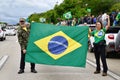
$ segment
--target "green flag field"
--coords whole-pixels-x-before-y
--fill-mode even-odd
[[[88,27],[84,26],[80,27],[76,27],[58,26],[47,24],[36,23],[32,23],[31,25],[31,29],[28,44],[27,48],[26,59],[25,57],[26,62],[30,62],[38,64],[54,65],[65,66],[83,67],[85,67],[86,63],[86,58],[88,46]]]

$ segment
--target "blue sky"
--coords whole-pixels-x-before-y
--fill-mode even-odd
[[[20,16],[21,17],[27,18],[30,14],[35,13],[39,13],[44,12],[48,10],[53,9],[53,8],[57,1],[59,5],[63,0],[1,0],[0,3],[0,22],[6,22],[10,24],[16,24],[19,20]]]

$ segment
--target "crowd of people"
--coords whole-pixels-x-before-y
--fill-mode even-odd
[[[57,24],[56,25],[60,26],[58,25],[71,26],[75,26],[86,23],[87,24],[96,24],[97,20],[98,21],[102,22],[103,26],[106,26],[107,24],[107,15],[111,16],[110,17],[110,24],[111,22],[110,26],[115,26],[120,25],[120,14],[119,10],[115,10],[117,11],[112,12],[109,14],[105,13],[101,13],[97,16],[89,14],[90,15],[86,15],[80,18],[76,18],[65,20],[63,20],[59,19]]]

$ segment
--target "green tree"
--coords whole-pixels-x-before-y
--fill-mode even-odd
[[[33,21],[39,22],[39,18],[42,17],[46,18],[47,23],[54,22],[52,23],[57,23],[57,18],[65,19],[63,18],[63,14],[70,11],[72,13],[73,19],[74,17],[78,18],[85,15],[89,13],[92,14],[97,15],[101,12],[109,12],[116,9],[117,7],[118,9],[120,4],[116,4],[117,2],[117,0],[64,0],[63,3],[62,3],[59,5],[56,4],[54,8],[55,9],[50,10],[46,12],[37,14],[35,13],[29,16],[30,19],[28,20]],[[91,9],[91,13],[86,11],[88,10],[86,9]]]
[[[115,4],[111,7],[110,11],[112,12],[113,11],[120,10],[120,2]]]

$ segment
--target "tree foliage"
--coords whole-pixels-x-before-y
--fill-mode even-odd
[[[113,11],[120,10],[120,3],[118,3],[114,4],[111,8],[110,11]]]
[[[43,13],[35,13],[29,16],[29,20],[32,21],[34,21],[39,22],[39,18],[42,17],[46,18],[47,23],[54,22],[52,23],[56,23],[57,22],[57,18],[65,19],[63,18],[63,14],[69,11],[71,11],[73,18],[75,17],[79,18],[80,17],[89,14],[87,13],[97,15],[101,12],[111,12],[109,11],[114,10],[118,8],[120,9],[120,3],[117,3],[117,0],[64,0],[63,3],[62,3],[59,5],[56,4],[54,8],[54,9],[48,11]],[[90,10],[91,8],[91,13],[87,12],[88,7]]]

